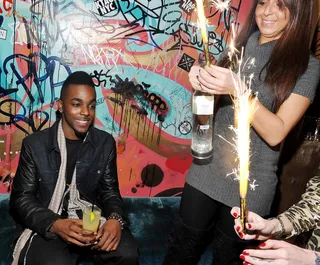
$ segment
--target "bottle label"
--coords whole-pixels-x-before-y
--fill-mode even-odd
[[[205,125],[199,125],[199,129],[202,130],[207,130],[211,127],[210,126],[209,124]]]
[[[193,103],[192,110],[194,114],[201,115],[212,115],[214,110],[214,97],[213,95],[211,96],[197,96],[193,97]]]

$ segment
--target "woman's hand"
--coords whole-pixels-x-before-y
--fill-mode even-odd
[[[205,68],[201,68],[200,66],[193,66],[189,73],[189,80],[191,84],[194,89],[206,92],[212,94],[220,95],[224,94],[237,95],[237,89],[240,85],[244,87],[243,81],[239,80],[238,76],[229,69],[213,65],[205,66]]]
[[[235,218],[235,223],[234,228],[239,237],[246,240],[264,240],[269,238],[281,231],[281,225],[277,219],[273,219],[269,220],[264,219],[258,215],[252,212],[248,211],[247,221],[246,225],[246,229],[252,233],[245,234],[243,231],[240,221],[240,208],[238,207],[233,207],[231,211],[231,215]]]
[[[268,240],[260,245],[259,244],[259,249],[248,249],[244,250],[240,257],[246,265],[268,265],[272,264],[277,265],[315,265],[316,255],[314,251],[301,248],[291,244],[284,241],[274,240]]]

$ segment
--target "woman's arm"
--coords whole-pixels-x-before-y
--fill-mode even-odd
[[[292,227],[292,230],[286,230],[286,233],[290,233],[289,237],[291,236],[305,232],[311,230],[315,228],[320,219],[320,176],[315,176],[308,182],[306,192],[302,196],[301,200],[279,216],[284,221],[288,220]]]
[[[252,212],[248,211],[248,220],[246,226],[247,230],[254,231],[255,234],[244,234],[241,227],[239,217],[240,210],[239,207],[232,207],[231,213],[235,218],[235,230],[241,238],[248,240],[255,239],[262,240],[279,235],[279,233],[284,234],[288,238],[294,235],[302,233],[311,230],[315,228],[320,219],[320,176],[315,176],[307,183],[307,188],[300,201],[296,204],[292,206],[286,211],[278,216],[279,217],[267,220]]]
[[[277,113],[275,114],[270,111],[259,102],[259,100],[256,101],[256,110],[254,113],[251,123],[253,127],[264,140],[271,146],[275,146],[282,142],[288,134],[292,129],[298,122],[302,117],[310,105],[311,101],[307,98],[303,96],[296,94],[292,93],[289,97],[281,106]]]
[[[309,98],[298,94],[293,91],[286,101],[285,100],[276,113],[270,111],[257,99],[256,105],[256,109],[251,122],[253,127],[264,140],[271,146],[275,146],[282,142],[287,135],[302,117],[312,101]],[[202,91],[217,95],[227,94],[236,96],[236,86],[234,81],[238,79],[237,75],[232,72],[228,69],[212,65],[210,67],[206,66],[204,70],[197,66],[192,67],[189,73],[189,80],[193,88]],[[314,63],[314,66],[307,70],[308,72],[307,76],[319,76],[320,69],[319,64]],[[306,77],[299,79],[299,90],[304,92],[304,88],[309,88],[310,85]]]

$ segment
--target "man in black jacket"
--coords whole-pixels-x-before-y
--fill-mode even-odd
[[[14,179],[10,201],[10,209],[15,220],[24,230],[17,241],[14,252],[14,264],[39,265],[74,265],[83,260],[90,260],[99,265],[111,264],[138,265],[138,250],[136,242],[126,225],[118,183],[116,160],[116,146],[113,137],[109,134],[97,129],[92,126],[95,117],[96,95],[93,82],[90,76],[84,72],[75,72],[68,77],[62,86],[58,109],[62,117],[51,128],[32,134],[23,140],[19,163],[16,175]],[[100,227],[97,232],[82,229],[82,209],[94,204],[101,209]],[[92,218],[100,218],[93,214]]]

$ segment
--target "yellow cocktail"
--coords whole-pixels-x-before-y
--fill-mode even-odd
[[[98,230],[101,215],[101,211],[98,207],[94,206],[95,207],[89,206],[91,207],[86,207],[83,211],[83,229],[91,231],[95,231],[94,232]]]

